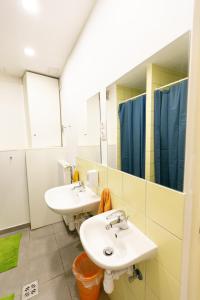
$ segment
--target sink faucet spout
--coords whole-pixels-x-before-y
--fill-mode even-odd
[[[122,210],[118,210],[108,215],[106,219],[109,221],[107,225],[106,224],[106,229],[108,230],[112,228],[117,227],[122,230],[128,229],[127,219],[128,219],[124,211]]]

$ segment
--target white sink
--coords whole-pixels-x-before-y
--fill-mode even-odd
[[[77,214],[85,212],[89,212],[97,209],[99,204],[100,198],[99,196],[95,194],[92,190],[87,187],[83,188],[74,189],[74,187],[78,184],[69,184],[71,185],[66,185],[53,188],[46,191],[45,195],[44,195],[47,206],[55,212],[60,215]]]
[[[129,229],[121,230],[114,228],[107,230],[105,226],[109,223],[106,217],[116,210],[112,210],[102,214],[97,215],[88,219],[82,223],[80,230],[80,236],[82,244],[85,250],[92,261],[102,268],[108,270],[121,270],[135,264],[148,259],[152,257],[156,253],[157,246],[131,222],[127,220],[128,228]],[[104,250],[108,247],[113,248],[113,254],[109,256],[104,255]],[[119,234],[115,235],[116,231]]]

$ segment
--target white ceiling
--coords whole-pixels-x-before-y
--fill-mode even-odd
[[[122,85],[129,87],[136,88],[144,90],[146,89],[146,68],[148,63],[156,64],[173,71],[176,71],[187,75],[188,71],[189,61],[190,35],[190,32],[188,32],[183,35],[149,58],[141,64],[130,71],[120,78],[116,83]]]
[[[31,14],[24,10],[22,4],[22,0],[0,0],[0,72],[6,73],[11,75],[22,76],[25,70],[28,70],[51,76],[59,77],[66,61],[94,5],[97,0],[38,0],[39,13]],[[28,57],[24,55],[24,47],[32,47],[35,51],[35,57]]]

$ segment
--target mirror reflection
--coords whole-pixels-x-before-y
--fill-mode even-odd
[[[151,57],[146,61],[133,69],[107,88],[107,101],[108,165],[128,173],[157,183],[179,191],[183,191],[184,171],[185,141],[187,108],[188,69],[189,59],[189,46],[190,34],[186,33]]]
[[[99,93],[94,96],[86,100],[85,105],[85,112],[83,111],[83,115],[85,113],[85,126],[84,131],[81,136],[79,140],[78,155],[81,158],[94,161],[100,163],[101,163],[101,157],[100,136],[100,95]]]
[[[108,165],[121,170],[130,174],[144,178],[145,176],[145,133],[146,129],[145,127],[146,95],[145,91],[146,87],[145,68],[138,67],[135,74],[128,74],[109,87],[107,90],[107,121],[108,143]],[[115,115],[112,114],[115,110]]]
[[[154,140],[155,182],[174,189],[181,191],[183,190],[184,162],[185,148],[186,120],[187,96],[188,78],[186,77],[163,87],[156,88],[154,94]]]

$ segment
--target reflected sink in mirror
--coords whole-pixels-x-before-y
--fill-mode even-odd
[[[76,214],[97,210],[99,204],[100,198],[97,194],[94,193],[91,189],[86,186],[82,186],[76,183],[74,184],[60,186],[50,189],[45,193],[45,200],[48,207],[56,213],[61,215]]]
[[[92,217],[83,222],[80,229],[80,236],[82,244],[85,250],[92,261],[100,267],[107,270],[116,271],[124,269],[142,261],[152,258],[155,255],[157,248],[156,244],[152,241],[144,234],[132,223],[129,221],[127,221],[127,229],[121,230],[118,228],[112,228],[108,230],[108,221],[107,217],[112,213],[118,211],[112,210],[105,213],[100,214]]]

